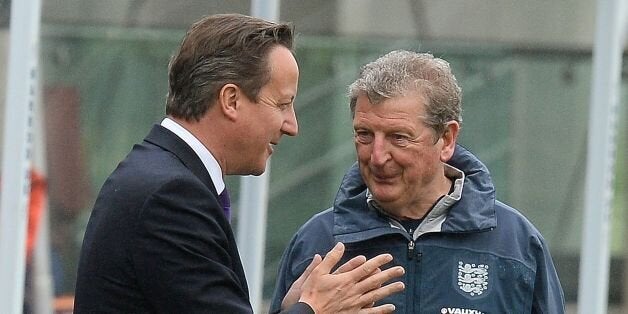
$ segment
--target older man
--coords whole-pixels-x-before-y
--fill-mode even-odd
[[[346,258],[357,255],[373,256],[385,252],[392,254],[396,264],[406,268],[404,292],[382,300],[397,307],[396,313],[564,313],[563,293],[547,247],[542,236],[528,220],[512,207],[495,200],[495,192],[487,168],[472,154],[456,144],[461,122],[461,90],[446,61],[428,54],[405,51],[394,51],[363,67],[358,79],[349,87],[350,107],[352,113],[357,162],[345,175],[333,206],[310,219],[295,235],[283,255],[271,311],[279,311],[286,292],[312,256],[326,251],[340,240],[346,244]]]

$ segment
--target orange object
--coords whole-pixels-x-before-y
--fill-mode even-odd
[[[54,301],[54,314],[71,314],[73,313],[73,309],[74,297],[73,295],[61,295],[63,296],[56,297]]]
[[[27,241],[26,245],[27,253],[27,260],[30,260],[33,253],[41,223],[41,219],[43,212],[45,203],[47,184],[45,178],[35,170],[31,170],[31,176],[30,195],[28,211]]]

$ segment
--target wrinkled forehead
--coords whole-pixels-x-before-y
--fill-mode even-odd
[[[429,99],[423,89],[415,88],[407,88],[409,89],[400,90],[394,93],[390,93],[385,95],[375,92],[371,93],[363,92],[359,93],[356,101],[356,105],[361,102],[373,106],[380,106],[384,104],[396,106],[402,103],[405,105],[411,105],[423,112],[425,112],[425,108]]]
[[[362,116],[371,114],[377,116],[394,118],[399,116],[402,117],[415,119],[425,117],[426,111],[425,106],[424,95],[416,91],[412,91],[401,95],[385,98],[378,99],[378,101],[372,101],[366,93],[359,94],[356,103],[353,114],[353,118],[355,119],[357,114]]]

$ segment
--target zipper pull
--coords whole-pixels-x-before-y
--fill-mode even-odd
[[[413,240],[411,240],[408,244],[408,257],[411,261],[414,258],[415,254],[414,249],[415,251],[415,244]]]

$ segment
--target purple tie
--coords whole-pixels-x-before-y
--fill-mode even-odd
[[[230,204],[230,199],[228,191],[225,186],[225,188],[222,193],[219,194],[218,199],[223,208],[224,213],[227,219],[230,221],[230,213],[231,209]]]

